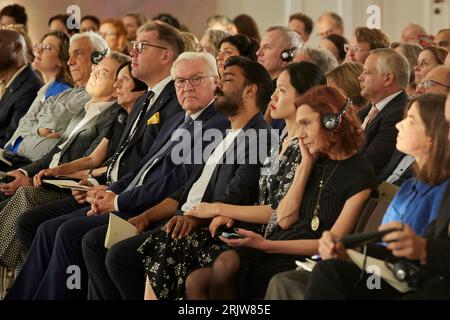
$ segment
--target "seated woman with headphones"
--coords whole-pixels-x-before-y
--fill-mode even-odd
[[[259,200],[257,205],[251,206],[241,206],[222,203],[201,203],[194,209],[184,214],[206,219],[214,218],[217,210],[235,213],[240,216],[253,217],[248,219],[242,219],[260,230],[261,225],[267,224],[272,212],[272,207],[277,207],[279,202],[285,195],[292,181],[296,168],[300,161],[300,151],[298,141],[298,126],[296,122],[296,114],[297,108],[295,102],[299,97],[310,89],[325,82],[325,76],[318,66],[307,62],[289,65],[280,75],[277,82],[277,87],[271,98],[270,107],[274,118],[285,120],[287,125],[287,136],[281,145],[271,150],[271,155],[264,162],[264,170],[259,179]],[[215,236],[221,234],[218,228],[230,222],[230,228],[232,219],[226,217],[222,217],[208,228],[198,229],[192,232],[186,240],[173,241],[165,236],[152,235],[143,247],[146,256],[157,257],[164,257],[163,261],[172,260],[171,264],[166,263],[157,258],[148,259],[147,269],[152,270],[153,266],[158,265],[158,272],[149,272],[151,285],[158,298],[184,298],[185,287],[184,282],[188,274],[201,266],[210,265],[215,258],[223,251],[229,248]],[[193,245],[196,252],[202,252],[201,257],[198,262],[193,259],[179,259],[178,257],[190,256]],[[155,242],[161,244],[161,240],[165,245],[159,245],[155,253],[153,248],[149,251],[144,248]],[[199,278],[194,281],[203,283],[208,278]],[[188,298],[193,299],[198,299],[192,293]],[[164,296],[160,294],[163,290]]]
[[[233,224],[235,220],[268,222],[264,236],[244,229],[235,230],[240,239],[228,239],[221,237],[222,241],[233,248],[222,253],[215,261],[212,267],[197,270],[189,276],[187,283],[187,291],[203,290],[201,297],[211,299],[260,298],[264,296],[268,282],[273,275],[295,268],[295,261],[318,252],[319,239],[323,231],[332,229],[335,234],[344,235],[352,232],[365,203],[376,188],[375,176],[370,164],[356,152],[363,141],[363,132],[359,121],[349,102],[335,89],[323,85],[312,89],[297,100],[296,121],[298,125],[298,139],[302,160],[293,174],[293,180],[285,196],[277,206],[246,216],[239,210],[219,210],[220,216],[215,217],[212,224],[219,220],[230,221],[229,225]],[[198,282],[189,280],[193,278],[209,280]],[[198,283],[202,283],[204,287],[200,289]]]
[[[401,281],[400,276],[405,276],[409,285],[419,289],[413,298],[442,298],[443,280],[443,276],[428,280],[435,281],[431,287],[429,281],[424,289],[417,276],[426,277],[432,266],[428,266],[427,252],[434,253],[433,263],[442,269],[445,264],[441,262],[436,263],[436,246],[430,247],[426,238],[435,238],[437,228],[444,229],[445,236],[448,237],[448,209],[441,208],[445,191],[448,199],[448,180],[450,176],[450,143],[447,138],[449,127],[445,119],[444,108],[446,97],[442,95],[426,94],[413,99],[408,106],[405,119],[398,123],[397,149],[405,153],[413,155],[417,162],[416,177],[406,181],[396,195],[385,215],[380,230],[396,228],[401,230],[389,233],[383,237],[386,247],[378,245],[370,246],[368,254],[390,260],[396,256],[394,274]],[[368,290],[366,283],[369,275],[361,276],[361,270],[354,264],[346,259],[345,248],[338,242],[339,236],[332,232],[325,232],[319,242],[319,251],[324,261],[315,266],[305,293],[305,299],[341,299],[396,298],[402,294],[382,280],[379,290]],[[437,223],[445,221],[439,219],[442,214],[446,215],[446,228],[438,227]],[[426,295],[419,293],[425,289]],[[450,296],[447,286],[447,297]],[[450,265],[446,265],[447,271]],[[431,225],[432,227],[425,231]]]

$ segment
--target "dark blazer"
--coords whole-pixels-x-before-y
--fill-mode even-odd
[[[166,86],[153,104],[139,122],[136,132],[125,150],[123,155],[120,160],[118,174],[119,179],[125,174],[129,172],[148,152],[159,133],[163,125],[175,114],[183,110],[182,109],[177,99],[173,80],[166,85]],[[121,144],[125,143],[136,120],[141,110],[145,107],[145,103],[148,93],[137,100],[133,109],[128,118],[127,125],[115,152],[119,152]],[[160,115],[160,122],[156,124],[147,124],[148,119],[155,115],[158,111]],[[100,184],[106,184],[107,179],[106,174],[96,178]]]
[[[86,156],[92,153],[97,146],[109,131],[111,125],[114,121],[121,107],[116,103],[92,119],[86,124],[74,135],[71,138],[61,151],[60,164],[69,162]],[[24,167],[21,168],[27,172],[30,178],[41,170],[48,168],[55,153],[59,152],[58,146],[67,140],[70,133],[84,116],[85,113],[84,108],[78,116],[72,120],[58,144],[43,158],[37,161],[35,161]]]
[[[373,166],[376,175],[379,175],[389,161],[396,146],[397,129],[395,128],[395,124],[403,119],[405,107],[408,102],[408,95],[403,91],[387,104],[374,120],[371,121],[365,130],[365,143],[360,152]],[[360,111],[361,120],[365,118],[371,109],[371,105]]]
[[[198,152],[203,156],[203,151],[211,142],[206,139],[201,139],[207,129],[219,129],[221,137],[230,126],[228,119],[221,113],[215,111],[214,105],[209,105],[201,114],[194,123],[188,127],[189,139],[184,139],[184,135],[180,143],[175,143],[165,151],[163,155],[159,156],[151,169],[146,175],[142,185],[136,187],[129,191],[123,192],[142,168],[171,138],[173,132],[184,122],[186,112],[180,112],[175,115],[164,125],[149,151],[146,155],[133,169],[117,182],[109,188],[118,195],[118,206],[121,212],[131,212],[135,215],[155,205],[180,188],[186,182],[190,175],[194,166],[194,156],[199,157],[193,153]],[[188,154],[183,154],[183,159],[187,160],[180,164],[175,161],[172,156],[172,150],[182,150],[189,150]],[[194,133],[194,128],[199,128],[201,122],[202,132],[198,131]]]
[[[265,159],[258,158],[259,161],[255,164],[249,164],[246,160],[244,163],[235,161],[232,164],[224,163],[217,165],[202,199],[203,202],[221,202],[238,205],[254,205],[258,199],[258,183],[260,175],[260,170]],[[271,127],[264,119],[261,113],[257,113],[247,124],[243,129],[243,133],[247,132],[252,129],[257,132],[267,134],[265,140],[257,138],[257,141],[252,141],[245,145],[245,150],[239,150],[234,143],[234,158],[238,157],[241,159],[249,159],[254,152],[259,152],[261,148],[268,148],[265,150],[271,150],[270,142],[277,142],[278,136],[272,137]],[[204,165],[197,165],[186,184],[169,197],[179,201],[179,210],[186,201],[191,188],[201,175],[203,170]]]
[[[41,81],[30,65],[28,65],[16,78],[4,94],[0,101],[0,145],[3,146],[7,143],[14,133],[18,126],[19,121],[29,108],[35,99],[38,91],[43,85]]]
[[[390,160],[387,165],[383,168],[382,172],[377,176],[377,183],[379,184],[381,183],[391,176],[394,171],[406,155],[396,149],[395,149]],[[409,179],[414,176],[413,163],[407,169],[403,171],[398,180],[394,182],[395,185],[402,186],[403,182]]]
[[[450,184],[448,184],[447,189],[444,194],[440,208],[438,218],[428,227],[426,235],[427,241],[427,263],[425,267],[427,274],[434,276],[442,276],[448,291],[450,288]]]

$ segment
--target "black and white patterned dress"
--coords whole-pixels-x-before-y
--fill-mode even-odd
[[[183,299],[185,295],[185,278],[193,271],[200,268],[211,266],[218,255],[229,248],[225,243],[216,238],[212,238],[208,228],[202,228],[195,231],[183,239],[175,240],[168,236],[162,227],[160,230],[152,234],[141,246],[138,250],[144,257],[143,261],[153,289],[158,299]],[[291,140],[282,155],[278,154],[278,149],[271,153],[274,155],[266,159],[259,183],[259,205],[270,205],[275,209],[289,188],[300,160],[300,151],[297,137]]]

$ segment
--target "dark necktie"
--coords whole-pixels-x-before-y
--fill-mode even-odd
[[[111,182],[111,173],[114,166],[119,157],[124,151],[128,146],[131,140],[135,134],[137,130],[142,119],[146,113],[148,109],[151,100],[154,95],[154,91],[149,91],[141,109],[135,121],[135,125],[134,126],[130,124],[131,128],[127,138],[118,148],[115,153],[112,157],[109,165],[107,169],[107,184],[109,185]]]
[[[140,170],[128,186],[125,191],[131,190],[140,184],[141,177],[146,175],[156,160],[164,155],[170,147],[177,143],[179,135],[184,134],[182,129],[186,129],[193,123],[193,119],[189,116],[186,116],[184,122],[176,129],[173,137],[168,139],[164,145],[152,156]]]

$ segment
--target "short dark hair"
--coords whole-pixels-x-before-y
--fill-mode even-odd
[[[123,68],[127,68],[130,73],[130,74],[135,86],[131,91],[134,92],[143,91],[148,89],[148,87],[145,83],[138,79],[132,76],[131,71],[131,61],[128,61],[120,65],[116,73],[116,80],[119,73]]]
[[[256,61],[257,59],[256,53],[259,48],[259,43],[256,39],[252,39],[245,35],[241,34],[229,36],[222,39],[219,44],[219,48],[224,43],[229,43],[236,47],[239,51],[240,55],[252,59],[250,60]]]
[[[289,18],[289,22],[295,19],[301,21],[304,25],[304,29],[308,36],[312,33],[313,27],[314,24],[312,19],[308,16],[302,13],[293,13]]]
[[[245,79],[247,85],[253,84],[257,85],[256,104],[259,110],[264,110],[269,102],[274,91],[274,84],[269,74],[263,66],[256,62],[246,57],[238,56],[230,56],[226,61],[224,67],[225,70],[232,66],[236,66],[240,68]]]
[[[5,6],[0,12],[0,17],[5,16],[13,17],[15,19],[16,23],[16,24],[20,24],[27,25],[28,18],[24,7],[20,5],[16,4],[12,4],[12,5]]]
[[[91,20],[97,27],[98,30],[100,27],[100,20],[97,16],[91,15],[86,15],[81,18],[80,23],[86,20]]]
[[[348,43],[347,39],[339,35],[335,34],[331,34],[323,38],[330,41],[335,45],[338,50],[339,57],[340,61],[343,61],[344,60],[346,56],[345,45],[346,44]]]
[[[179,31],[175,28],[165,23],[158,23],[153,21],[147,23],[143,25],[138,29],[138,33],[143,32],[155,31],[158,32],[158,39],[167,43],[170,47],[174,54],[174,60],[183,52],[185,51],[185,47],[183,39],[181,36]]]
[[[166,23],[179,30],[180,30],[180,23],[178,19],[172,15],[167,13],[160,13],[152,18],[153,22],[154,21],[158,20]]]
[[[326,84],[326,77],[324,72],[322,68],[311,62],[302,61],[302,62],[290,64],[284,68],[288,73],[290,77],[290,82],[291,84],[299,95],[303,94],[313,87]]]
[[[66,24],[67,20],[70,16],[67,14],[58,14],[49,18],[48,22],[48,26],[50,26],[53,21],[58,20]]]

